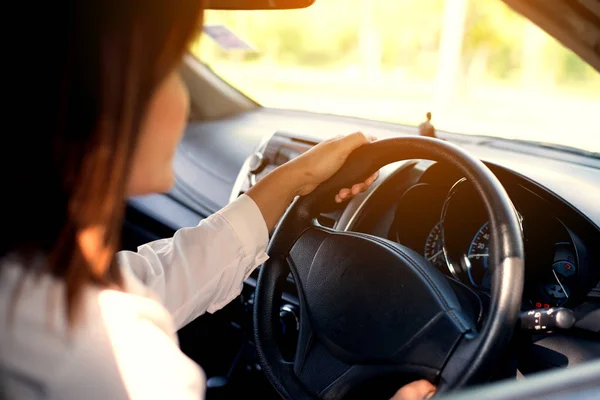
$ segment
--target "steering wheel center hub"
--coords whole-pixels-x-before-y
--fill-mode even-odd
[[[348,360],[364,362],[391,360],[410,341],[419,335],[425,326],[449,311],[459,309],[457,299],[442,275],[418,254],[397,244],[373,237],[362,237],[347,233],[329,235],[321,244],[311,264],[305,284],[306,300],[312,324],[321,341],[338,356]]]

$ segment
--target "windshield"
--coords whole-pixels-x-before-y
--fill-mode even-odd
[[[424,122],[426,112],[431,111],[436,129],[465,134],[487,135],[565,145],[595,152],[600,152],[600,74],[550,36],[497,0],[319,0],[309,9],[278,11],[208,11],[205,17],[206,30],[227,28],[245,43],[234,43],[206,35],[192,45],[192,52],[228,82],[263,106],[349,116],[414,125]]]

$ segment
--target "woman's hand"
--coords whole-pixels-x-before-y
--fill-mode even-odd
[[[373,137],[368,137],[362,133],[358,132],[349,135],[330,139],[319,144],[286,165],[292,174],[299,176],[299,182],[298,195],[306,195],[313,191],[317,186],[328,179],[336,172],[340,169],[352,151],[363,145],[375,140]],[[378,172],[373,175],[363,182],[358,182],[350,188],[341,188],[335,199],[339,203],[344,201],[361,192],[366,191],[369,186],[378,178],[379,174]]]
[[[431,398],[435,395],[436,387],[426,380],[418,380],[410,383],[404,386],[393,396],[391,400],[426,400]]]
[[[357,148],[374,140],[361,133],[355,133],[347,136],[332,139],[322,142],[300,156],[278,168],[263,178],[245,194],[251,197],[260,209],[269,230],[273,228],[295,196],[309,194],[320,184],[336,173],[344,163],[349,155]],[[377,178],[380,174],[376,173],[363,182],[358,182],[350,188],[341,188],[335,198],[336,202],[342,202],[359,193],[366,190]]]

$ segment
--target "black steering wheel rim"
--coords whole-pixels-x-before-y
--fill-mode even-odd
[[[282,359],[278,349],[275,328],[278,323],[278,310],[275,301],[290,268],[289,255],[293,247],[303,235],[310,231],[322,231],[318,235],[335,235],[318,228],[315,219],[319,212],[335,207],[334,196],[340,187],[348,187],[355,182],[365,178],[387,164],[406,159],[427,159],[451,164],[458,168],[472,184],[483,202],[489,218],[491,238],[490,245],[490,268],[492,274],[491,302],[487,318],[478,333],[465,329],[459,341],[449,352],[442,368],[431,376],[432,372],[423,370],[423,374],[439,381],[445,390],[451,390],[485,379],[504,346],[510,339],[520,309],[524,280],[524,258],[523,241],[518,217],[506,192],[499,181],[484,164],[460,148],[447,142],[428,138],[412,137],[387,139],[363,146],[352,153],[342,168],[330,179],[308,196],[298,198],[288,210],[275,231],[268,250],[270,258],[260,272],[256,288],[254,314],[255,343],[262,367],[269,380],[282,397],[290,399],[341,398],[351,389],[346,382],[332,389],[318,393],[307,389],[306,385],[297,377],[298,368]],[[301,321],[314,320],[308,308],[305,290],[299,289],[301,308]],[[312,329],[302,345],[309,346],[314,337]],[[356,367],[352,370],[354,374],[369,370]],[[399,249],[403,256],[414,257],[405,250]],[[299,274],[292,265],[292,273]],[[373,243],[374,238],[363,238]],[[386,368],[378,368],[378,373]]]

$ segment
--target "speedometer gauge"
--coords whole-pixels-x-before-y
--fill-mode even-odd
[[[489,262],[489,241],[490,237],[489,228],[489,223],[486,222],[478,231],[471,242],[468,253],[469,264],[467,270],[469,279],[472,285],[484,289],[489,290],[491,286],[491,275],[488,268]]]
[[[443,247],[441,233],[442,226],[439,221],[432,229],[429,234],[426,240],[424,251],[424,255],[426,259],[439,269],[443,271],[445,268],[445,261],[443,251]]]

